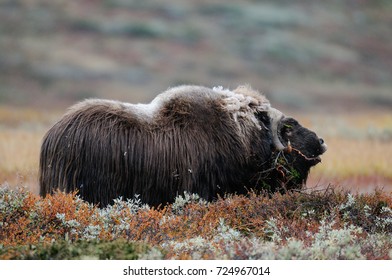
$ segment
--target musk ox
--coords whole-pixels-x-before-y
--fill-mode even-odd
[[[75,105],[48,131],[43,140],[40,157],[40,194],[44,196],[58,189],[67,192],[77,191],[80,196],[87,201],[103,207],[113,202],[118,197],[129,198],[138,194],[143,202],[156,206],[173,201],[178,194],[189,193],[196,193],[206,200],[211,200],[226,193],[244,194],[251,189],[267,189],[271,192],[299,187],[306,182],[310,168],[320,162],[320,156],[326,149],[324,142],[313,132],[303,127],[295,120],[272,108],[266,97],[246,86],[242,86],[232,91],[219,87],[211,89],[199,86],[180,86],[168,90],[160,94],[150,104],[132,104],[108,100],[90,99]]]

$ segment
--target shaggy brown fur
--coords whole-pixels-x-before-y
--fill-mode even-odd
[[[273,137],[271,130],[270,105],[265,97],[247,87],[241,87],[234,91],[193,86],[184,86],[171,89],[159,95],[149,104],[131,104],[105,100],[87,100],[71,107],[61,120],[50,129],[44,138],[41,150],[40,165],[40,192],[43,196],[57,189],[68,192],[78,190],[81,197],[92,203],[98,203],[101,207],[111,203],[118,197],[129,198],[139,194],[143,202],[153,205],[157,205],[172,202],[175,196],[184,192],[197,193],[205,199],[210,200],[226,193],[244,193],[255,185],[261,171],[266,170],[270,167],[270,159],[274,150]]]

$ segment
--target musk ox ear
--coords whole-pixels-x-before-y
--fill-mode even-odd
[[[280,122],[286,117],[283,113],[276,109],[271,107],[268,112],[268,114],[271,120],[271,128],[272,132],[273,142],[274,145],[276,150],[281,151],[285,149],[285,146],[281,143],[279,135],[280,134],[279,129],[278,130]]]

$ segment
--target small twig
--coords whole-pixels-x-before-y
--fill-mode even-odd
[[[305,155],[299,150],[295,148],[292,148],[293,151],[295,151],[300,155],[306,160],[311,161],[311,160],[315,160],[318,158],[316,157],[308,157]]]

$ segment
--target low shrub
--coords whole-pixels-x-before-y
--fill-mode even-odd
[[[116,199],[112,205],[102,209],[81,200],[76,193],[66,194],[61,192],[42,198],[22,189],[15,190],[3,185],[0,190],[0,259],[80,259],[84,258],[109,259],[161,258],[169,259],[392,259],[392,195],[382,191],[366,194],[352,194],[348,192],[337,191],[330,187],[323,191],[293,192],[270,195],[252,192],[247,195],[228,195],[213,202],[207,202],[193,194],[185,194],[176,198],[175,202],[158,209],[152,208],[142,203],[138,197],[126,200]]]

